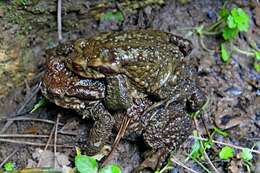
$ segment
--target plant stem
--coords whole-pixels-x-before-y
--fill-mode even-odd
[[[203,153],[205,158],[208,162],[214,171],[215,173],[219,173],[218,169],[216,168],[208,156],[208,153],[207,155],[206,150],[202,142],[202,140],[199,140],[201,146],[203,150]],[[196,129],[199,137],[201,137],[201,134],[198,127],[198,122],[196,118],[197,117],[193,117],[193,119],[195,126]]]
[[[220,19],[218,20],[210,26],[208,30],[207,31],[209,32],[213,30],[223,22],[223,19]]]
[[[202,166],[202,170],[203,169],[208,173],[212,173],[210,170],[205,167],[202,163],[197,160],[198,159],[193,158],[193,159],[201,168]]]
[[[241,150],[245,148],[247,147],[243,147],[227,143],[219,141],[213,140],[212,141],[213,143],[227,146]],[[208,139],[200,137],[192,136],[192,138],[201,140],[205,141],[208,140]],[[259,155],[260,155],[260,151],[251,149],[250,150],[249,148],[250,152],[255,153]]]
[[[172,157],[171,160],[174,164],[175,163],[180,166],[184,168],[190,172],[194,173],[198,173],[198,172],[188,167],[184,164],[176,159],[174,158],[176,157]],[[210,171],[209,173],[211,173]]]
[[[165,171],[173,169],[173,167],[168,165],[168,164],[164,167],[162,167],[164,168],[160,170],[159,173],[164,173]]]
[[[213,54],[214,52],[214,50],[212,50],[206,47],[206,45],[205,45],[203,40],[203,36],[199,36],[199,41],[201,45],[202,48],[206,51]]]
[[[244,55],[249,56],[255,56],[255,53],[254,52],[250,52],[242,50],[239,48],[233,45],[232,44],[232,49],[237,52]]]
[[[221,33],[223,31],[221,30],[219,31],[214,32],[212,31],[213,32],[207,31],[202,31],[203,35],[209,35],[207,36],[217,35]]]

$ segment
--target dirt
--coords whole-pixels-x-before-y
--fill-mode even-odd
[[[212,133],[216,127],[230,134],[226,138],[214,132],[214,140],[230,143],[238,146],[252,148],[259,150],[260,132],[260,74],[253,69],[253,59],[240,54],[233,53],[231,61],[224,64],[220,59],[218,46],[222,39],[208,36],[204,38],[204,42],[207,47],[214,50],[214,53],[205,51],[199,43],[199,37],[192,32],[191,28],[201,25],[208,26],[217,19],[217,14],[223,3],[219,1],[202,0],[188,1],[154,1],[150,4],[140,3],[136,7],[124,2],[105,1],[63,0],[62,5],[62,30],[63,42],[77,38],[90,36],[102,31],[119,30],[126,30],[136,28],[152,28],[181,35],[191,40],[195,46],[190,58],[197,62],[201,85],[208,97],[208,102],[200,122],[200,130],[206,134],[202,121],[203,118],[208,130]],[[45,50],[58,45],[58,41],[56,21],[56,1],[36,0],[18,0],[14,1],[0,1],[0,114],[0,131],[4,127],[7,118],[17,117],[38,118],[55,121],[58,114],[62,115],[60,120],[65,126],[64,131],[72,133],[74,135],[58,135],[58,143],[83,148],[91,121],[83,120],[72,111],[64,110],[50,103],[33,113],[29,113],[33,107],[42,97],[40,92],[35,92],[45,68],[45,59],[44,54]],[[4,142],[0,142],[0,164],[15,150],[15,154],[8,160],[14,163],[17,168],[23,168],[33,162],[38,162],[38,158],[32,156],[38,151],[39,147]],[[237,43],[242,49],[248,49],[247,38],[254,39],[259,47],[260,43],[259,12],[259,6],[258,2],[237,1],[234,3],[228,2],[229,7],[238,5],[249,13],[251,17],[250,31],[246,34],[240,34]],[[139,145],[123,139],[115,154],[113,161],[120,164],[126,173],[140,163],[143,156]],[[15,121],[2,134],[50,134],[54,124],[31,121]],[[207,153],[219,172],[248,172],[236,150],[236,157],[226,161],[218,159],[217,151],[223,146],[217,144]],[[186,165],[199,172],[206,172],[192,160],[185,162],[187,155],[190,151],[194,141],[191,137],[174,156]],[[120,8],[124,14],[123,22],[115,20],[110,21],[104,20],[99,16],[110,10],[114,10]],[[58,152],[65,154],[69,159],[71,167],[73,165],[74,148],[58,148]],[[46,144],[47,138],[10,138],[16,141],[29,141]],[[259,171],[260,156],[254,154],[251,169],[254,173]],[[172,172],[186,172],[183,168],[175,165]],[[211,169],[210,165],[204,164]],[[0,137],[1,140],[6,138]]]

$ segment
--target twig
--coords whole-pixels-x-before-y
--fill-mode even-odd
[[[47,168],[25,168],[23,169],[17,169],[19,170],[15,169],[10,171],[7,171],[0,169],[0,173],[8,173],[6,172],[11,173],[62,173],[62,170],[61,169]]]
[[[112,146],[112,148],[108,155],[108,156],[105,161],[104,161],[102,165],[106,165],[109,161],[111,158],[112,154],[118,145],[121,139],[124,135],[127,128],[131,120],[132,119],[127,116],[124,116],[123,121],[121,123],[120,128],[116,137]]]
[[[42,135],[26,134],[0,134],[0,138],[47,138],[50,136],[46,135]],[[76,133],[68,132],[59,131],[56,133],[63,135],[75,136],[77,135]]]
[[[213,143],[227,146],[241,150],[242,150],[246,147],[242,147],[235,145],[223,142],[214,140],[211,140],[212,143],[213,141]],[[205,138],[192,136],[192,138],[197,139],[204,141],[205,141],[209,140]],[[249,149],[250,152],[255,153],[260,155],[260,151],[252,149]]]
[[[44,151],[44,153],[47,149],[49,145],[53,135],[55,128],[56,127],[53,127],[48,139],[48,140],[45,146]],[[38,168],[40,165],[40,163],[42,159],[41,155],[42,156],[41,154],[37,165]]]
[[[203,125],[208,137],[212,137],[211,136],[207,127],[204,119],[203,116],[200,116],[200,118],[202,121]]]
[[[47,144],[41,143],[36,143],[32,142],[22,141],[7,139],[0,139],[0,142],[12,143],[17,144],[21,144],[35,146],[42,147],[40,146],[44,146]],[[66,145],[57,145],[57,147],[68,148],[74,148],[74,146]],[[50,144],[49,146],[55,146],[51,144]]]
[[[14,151],[4,159],[0,165],[0,169],[13,155],[18,151],[18,149],[14,149],[16,150]]]
[[[0,134],[0,138],[47,138],[50,136],[46,135],[42,135],[26,134]],[[75,136],[78,134],[70,132],[58,131],[57,133],[62,135]]]
[[[58,133],[64,135],[77,136],[79,134],[72,132],[68,132],[61,130],[59,130]]]
[[[179,161],[174,158],[176,157],[171,157],[171,161],[174,163],[175,163],[180,166],[184,168],[190,172],[195,173],[200,173],[196,171],[186,166],[186,165]]]
[[[32,99],[38,92],[40,90],[41,82],[38,84],[39,85],[35,87],[32,92],[28,97],[29,98],[26,98],[23,104],[18,110],[15,114],[20,114],[28,103],[32,100]],[[10,124],[11,126],[13,122],[12,120],[8,120],[2,129],[1,128],[0,134],[4,133],[8,128],[9,126],[10,128]]]
[[[39,84],[32,89],[32,93],[28,96],[22,106],[17,110],[16,115],[18,112],[18,114],[22,112],[22,109],[23,111],[25,107],[32,99],[38,92],[40,90],[41,82]]]
[[[56,159],[57,155],[56,157],[57,151],[57,146],[56,148],[57,139],[58,125],[61,115],[59,114],[58,113],[55,125],[54,141],[54,168],[58,167],[57,166]]]
[[[62,23],[61,20],[62,22],[61,17],[61,5],[62,1],[60,0],[58,0],[57,9],[57,15],[58,29],[58,40],[61,41],[62,39]]]
[[[219,172],[212,162],[211,161],[207,154],[205,150],[203,150],[204,156],[205,158],[211,166],[216,173],[220,173]],[[196,117],[193,117],[194,122],[196,129],[198,133],[198,136],[201,137],[201,134],[198,127],[198,123]],[[202,141],[200,139],[200,144],[204,149]]]
[[[233,45],[232,46],[233,50],[243,55],[245,55],[251,57],[253,56],[254,58],[255,54],[254,52],[250,52],[242,50],[237,47]]]
[[[193,160],[203,169],[208,173],[213,173],[211,171],[200,162],[195,158]],[[189,156],[188,155],[188,157],[189,157]]]
[[[18,117],[16,118],[11,118],[6,120],[9,121],[37,121],[51,124],[55,124],[55,121],[43,119],[34,118],[26,117]],[[61,126],[65,125],[63,123],[59,123],[60,127]]]
[[[41,135],[27,134],[0,134],[0,138],[48,138],[48,135]]]

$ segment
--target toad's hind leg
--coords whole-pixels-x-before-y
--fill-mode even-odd
[[[144,124],[145,130],[143,136],[145,141],[153,150],[157,151],[163,148],[165,148],[169,151],[176,149],[185,141],[192,132],[192,120],[189,114],[185,111],[185,107],[181,101],[175,101],[166,106],[161,105],[161,106],[148,112],[145,117],[148,118]],[[163,157],[158,158],[156,165],[160,165],[161,162]],[[154,162],[153,164],[148,167],[154,166]]]
[[[91,114],[92,114],[91,117],[94,121],[94,123],[91,129],[90,130],[88,137],[88,139],[86,151],[88,155],[94,155],[100,152],[103,147],[105,147],[105,145],[111,145],[112,141],[110,140],[112,133],[112,129],[115,123],[115,121],[112,115],[104,108],[103,104],[100,103],[93,108],[92,107]]]

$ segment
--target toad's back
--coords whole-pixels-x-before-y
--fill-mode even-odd
[[[115,74],[125,74],[140,88],[144,89],[149,92],[153,92],[165,84],[169,79],[171,77],[175,67],[182,58],[190,52],[191,48],[191,43],[187,40],[172,34],[159,31],[149,30],[131,30],[126,32],[106,33],[102,33],[94,37],[86,39],[80,39],[74,42],[75,50],[68,59],[67,63],[68,67],[78,74],[88,78],[103,78],[108,75]]]

